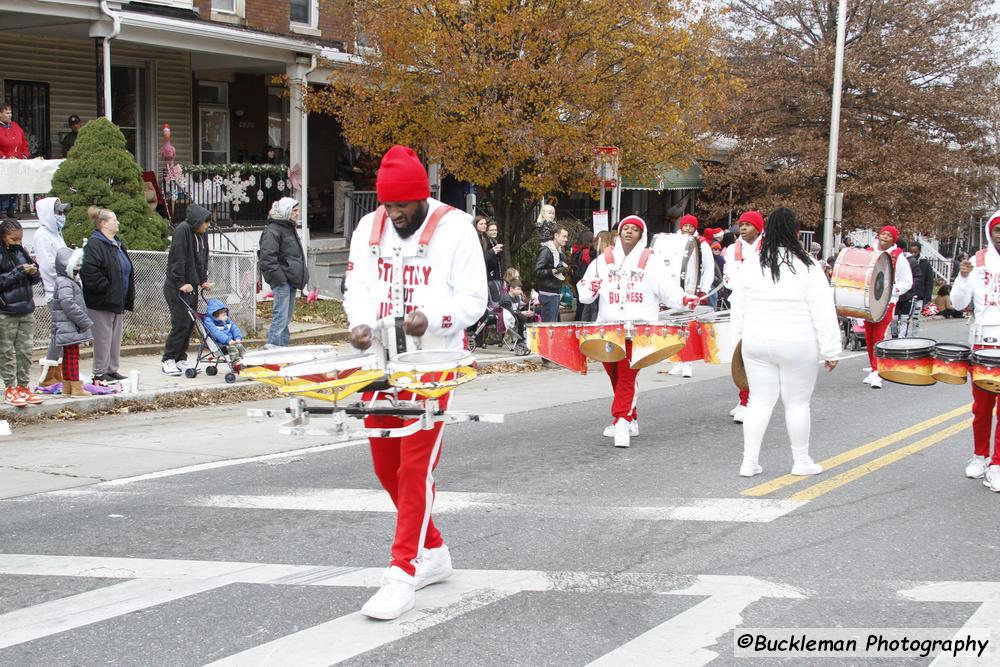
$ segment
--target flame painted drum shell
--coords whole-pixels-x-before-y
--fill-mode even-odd
[[[577,325],[576,329],[579,340],[579,351],[586,357],[595,361],[610,363],[617,362],[627,358],[625,324],[621,322],[609,322],[607,323],[590,323]]]
[[[529,348],[535,353],[550,361],[575,372],[582,374],[587,374],[587,359],[580,351],[578,340],[577,322],[570,323],[534,323],[526,325],[526,335]]]
[[[870,322],[879,322],[884,318],[888,310],[892,294],[893,270],[891,256],[881,251],[872,251],[856,248],[843,248],[839,254],[834,266],[832,281],[836,311],[842,317],[860,318]]]
[[[969,363],[973,384],[980,389],[995,394],[1000,394],[1000,349],[983,349],[971,352]]]
[[[635,323],[631,339],[632,343],[630,368],[641,369],[666,360],[681,350],[685,346],[687,339],[687,327],[663,323]]]
[[[950,384],[964,384],[968,381],[969,361],[972,349],[966,345],[950,343],[941,343],[936,345],[931,355],[933,360],[933,376],[938,381]]]
[[[933,359],[931,355],[936,343],[933,339],[919,338],[900,338],[881,341],[875,345],[875,354],[878,359],[878,373],[881,378],[896,383],[915,386],[933,385],[936,381],[933,375]]]

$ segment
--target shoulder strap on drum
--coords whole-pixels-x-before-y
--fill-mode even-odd
[[[651,248],[645,248],[641,253],[638,266],[640,270],[644,270],[649,259],[653,254]]]
[[[899,256],[904,252],[903,249],[897,247],[890,251],[889,253],[895,263]]]
[[[985,262],[987,251],[986,247],[976,252],[975,257],[975,267],[981,267],[985,266]]]
[[[379,205],[375,211],[369,243],[369,246],[372,256],[379,256],[379,248],[381,239],[384,229],[385,220],[387,216],[384,206]]]
[[[418,257],[426,256],[427,248],[437,226],[441,219],[456,208],[448,205],[442,205],[433,212],[425,225],[418,242]],[[379,206],[375,212],[369,244],[372,255],[378,256],[381,239],[384,231],[385,221],[387,216],[384,206]]]
[[[738,239],[735,244],[734,259],[738,262],[743,262],[744,258],[743,256],[742,241]]]
[[[613,247],[609,246],[610,247],[606,248],[603,254],[605,262],[609,265],[613,265],[614,263],[613,251]]]

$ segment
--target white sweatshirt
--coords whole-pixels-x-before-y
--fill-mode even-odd
[[[659,307],[662,303],[674,308],[683,308],[684,289],[671,283],[663,261],[651,254],[643,270],[638,267],[645,247],[646,236],[644,232],[642,238],[627,256],[618,240],[613,248],[613,264],[609,265],[602,252],[589,266],[584,276],[577,285],[580,303],[589,304],[599,299],[598,322],[626,321],[657,322],[659,314]]]
[[[54,208],[57,198],[49,197],[39,200],[36,204],[36,211],[39,221],[39,227],[34,236],[34,255],[39,267],[39,272],[42,279],[46,301],[51,300],[54,294],[56,273],[55,264],[55,256],[58,249],[67,247],[59,229]]]
[[[912,287],[913,279],[911,268],[904,252],[900,252],[896,258],[894,266],[894,279],[891,299],[889,303],[896,304],[900,296],[906,292]]]
[[[974,309],[974,326],[970,327],[970,344],[983,344],[983,340],[976,340],[976,331],[979,326],[998,327],[994,332],[989,332],[990,336],[995,337],[996,330],[1000,330],[1000,253],[990,240],[987,247],[983,266],[977,266],[977,259],[974,255],[970,260],[973,264],[972,271],[968,277],[957,276],[952,287],[951,296],[953,307],[958,310],[963,310],[972,304]],[[989,222],[1000,216],[1000,211],[995,211],[986,224],[986,238],[990,239]]]
[[[464,350],[464,330],[479,320],[487,308],[487,283],[484,257],[471,216],[455,209],[443,216],[430,240],[426,257],[417,257],[420,236],[427,221],[407,239],[400,238],[390,219],[386,218],[380,244],[381,257],[373,256],[369,244],[375,213],[370,213],[361,219],[352,237],[345,287],[344,307],[351,328],[366,324],[375,330],[382,321],[388,326],[393,322],[391,294],[392,282],[392,250],[397,247],[402,247],[404,262],[404,299],[406,311],[419,310],[428,318],[428,335],[445,337],[445,349]],[[443,204],[437,200],[428,198],[428,217]]]
[[[841,339],[833,298],[833,292],[821,267],[813,260],[808,267],[798,258],[793,258],[794,274],[788,266],[782,265],[779,282],[775,283],[772,279],[770,268],[762,270],[759,256],[755,254],[746,258],[730,297],[732,326],[735,339],[750,338],[778,341],[816,342],[820,359],[829,360],[836,359],[842,350]]]
[[[747,259],[758,254],[763,238],[760,234],[753,242],[749,243],[745,242],[742,237],[738,237],[735,242],[726,248],[723,256],[725,261],[723,269],[723,286],[731,290],[733,287],[733,281],[736,280],[743,265]],[[738,261],[736,257],[736,251],[737,245],[741,247],[743,261]]]

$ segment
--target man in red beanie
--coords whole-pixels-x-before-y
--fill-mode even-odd
[[[701,237],[697,233],[699,223],[697,217],[691,214],[686,214],[680,218],[678,223],[679,233],[694,237],[699,241],[700,255],[700,273],[697,291],[698,296],[702,296],[710,292],[715,273],[715,263],[710,245]],[[692,362],[676,362],[668,373],[670,375],[681,375],[686,378],[693,377]]]
[[[893,319],[896,305],[900,296],[911,288],[913,280],[912,271],[902,248],[895,247],[899,237],[899,231],[895,226],[887,225],[878,232],[876,252],[887,252],[890,256],[894,266],[894,279],[890,304],[883,319],[874,323],[866,321],[864,325],[867,350],[871,366],[871,372],[862,381],[875,389],[880,389],[882,385],[881,377],[877,373],[878,366],[875,354],[875,345],[884,339],[889,326]]]
[[[740,271],[745,260],[758,254],[763,240],[764,219],[758,211],[747,211],[742,214],[738,221],[740,235],[735,243],[726,248],[723,278],[723,283],[726,288],[732,290],[734,281],[738,280]],[[749,389],[740,391],[738,404],[730,413],[735,423],[742,423],[746,412],[749,396]]]
[[[486,267],[471,216],[430,197],[429,179],[423,165],[413,149],[395,145],[383,156],[375,186],[381,207],[361,219],[352,239],[346,276],[344,306],[349,321],[351,343],[357,349],[366,350],[379,338],[389,355],[405,351],[408,337],[421,338],[421,349],[463,350],[466,346],[464,330],[478,321],[487,306]],[[431,518],[435,486],[432,473],[440,458],[443,424],[437,423],[433,428],[420,430],[406,437],[369,439],[376,476],[397,507],[396,531],[391,550],[391,563],[383,578],[381,589],[361,608],[363,615],[389,621],[413,608],[417,589],[447,578],[452,572],[451,556]],[[414,423],[394,416],[368,416],[364,422],[367,428],[395,429]],[[439,409],[446,411],[451,393],[437,399]],[[386,397],[378,392],[364,394],[365,403]],[[409,401],[414,396],[402,391],[397,398]]]

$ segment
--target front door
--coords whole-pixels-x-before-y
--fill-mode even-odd
[[[152,164],[149,146],[150,137],[149,128],[148,78],[146,68],[141,66],[133,66],[113,65],[111,69],[112,89],[112,120],[124,134],[127,147],[143,170],[152,170]]]

